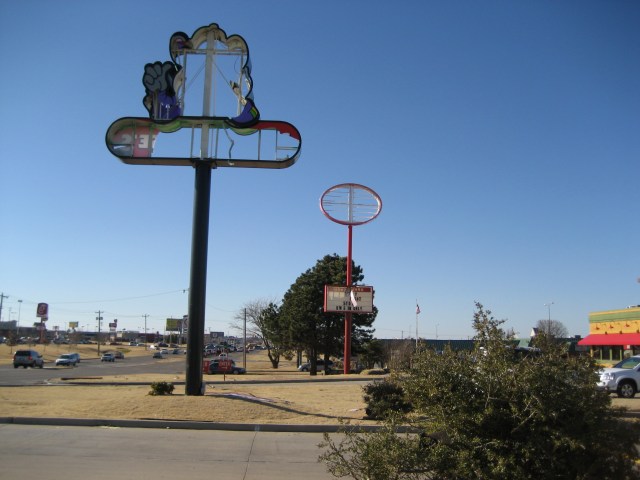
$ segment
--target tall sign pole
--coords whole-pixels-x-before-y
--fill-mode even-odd
[[[187,395],[198,395],[202,393],[202,366],[206,305],[206,290],[209,224],[210,212],[211,166],[207,161],[200,161],[195,164],[195,183],[191,259],[189,300],[188,313],[190,321],[187,338],[187,357],[185,387]]]
[[[350,311],[345,313],[344,338],[344,350],[343,355],[344,357],[343,374],[350,374],[351,347],[352,317],[352,312]],[[346,286],[349,291],[352,285],[352,236],[353,224],[348,224],[348,249],[347,258],[346,281]]]
[[[378,194],[370,188],[354,183],[344,183],[330,188],[323,193],[320,200],[320,207],[325,216],[331,220],[348,227],[348,241],[346,275],[346,292],[352,307],[357,307],[355,297],[352,291],[352,229],[354,225],[360,225],[370,222],[378,216],[382,208],[382,201]],[[350,374],[351,356],[352,308],[345,308],[344,340],[344,365],[343,374]]]
[[[191,253],[190,289],[188,307],[187,357],[185,391],[186,395],[200,395],[204,393],[202,371],[206,298],[207,263],[212,169],[220,167],[281,169],[293,165],[299,157],[301,148],[301,135],[294,125],[284,121],[262,119],[254,100],[249,47],[240,35],[228,35],[216,23],[198,29],[190,36],[183,32],[176,32],[171,36],[169,44],[170,61],[149,63],[145,65],[142,81],[146,91],[142,101],[150,117],[123,117],[113,122],[107,130],[106,143],[110,152],[124,163],[134,165],[190,166],[195,169],[195,183]],[[194,101],[192,97],[199,90],[191,86],[195,80],[202,83],[202,102]],[[187,114],[187,105],[202,105],[202,112],[198,115]],[[224,110],[233,111],[232,115],[218,116],[214,110]],[[200,69],[204,69],[204,80],[198,80]],[[187,64],[192,73],[187,84]],[[187,88],[191,102],[187,103]]]
[[[200,159],[194,160],[195,176],[190,281],[188,313],[191,322],[187,340],[187,357],[185,386],[187,395],[197,395],[202,393],[202,366],[206,305],[206,290],[211,182],[212,161],[208,161],[209,128],[203,124],[201,128]],[[206,34],[205,73],[202,114],[205,118],[211,116],[211,107],[213,64],[215,44],[215,30],[209,30]]]

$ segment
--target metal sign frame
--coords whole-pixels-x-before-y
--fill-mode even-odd
[[[204,335],[211,184],[211,171],[219,167],[270,168],[285,168],[294,164],[300,155],[301,139],[299,131],[289,122],[262,119],[254,98],[248,45],[240,35],[228,35],[216,23],[198,28],[191,37],[183,32],[173,33],[168,44],[171,60],[151,62],[145,65],[142,80],[145,91],[143,103],[150,117],[124,117],[113,122],[108,129],[105,138],[107,149],[123,163],[137,165],[164,165],[189,166],[195,168],[195,176],[190,280],[188,313],[189,319],[185,395],[202,395],[204,391],[202,372],[202,350]],[[202,90],[191,88],[185,80],[196,58],[203,58]],[[229,116],[220,116],[216,111],[218,105],[230,105],[225,102],[218,103],[224,93],[232,100],[233,112],[225,111]],[[161,150],[161,144],[170,138],[178,138],[184,148]],[[228,56],[235,69],[232,76],[226,76],[219,67]],[[185,114],[190,105],[202,106],[201,114],[196,116]],[[250,143],[236,153],[236,143]],[[187,90],[199,93],[187,101]],[[197,70],[189,77],[194,80],[198,74]],[[218,72],[224,81],[216,82]],[[221,141],[226,148],[219,148]]]
[[[382,201],[379,195],[369,187],[354,183],[342,183],[325,190],[320,199],[320,208],[325,216],[334,222],[348,227],[348,242],[346,276],[346,288],[351,288],[352,284],[352,234],[353,226],[365,224],[375,219],[380,214],[382,207]],[[346,360],[351,358],[351,343],[352,311],[345,311],[344,340],[344,374],[350,373],[350,362]]]

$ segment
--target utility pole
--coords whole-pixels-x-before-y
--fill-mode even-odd
[[[0,321],[2,317],[2,308],[4,298],[9,298],[9,296],[6,296],[2,293],[0,293]]]
[[[16,327],[16,332],[18,332],[21,315],[21,308],[23,300],[21,299],[18,300],[19,305],[18,316]]]
[[[147,344],[147,318],[149,315],[147,314],[142,315],[142,318],[143,316],[145,321],[144,328],[144,337],[145,349],[146,351],[148,347]]]
[[[101,322],[103,318],[101,315],[104,312],[100,311],[96,311],[97,315],[96,319],[98,322],[98,336],[97,340],[98,348],[98,357],[100,357],[100,350],[101,330]]]

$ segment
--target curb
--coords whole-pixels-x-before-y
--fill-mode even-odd
[[[380,430],[383,426],[373,425],[316,425],[252,424],[222,423],[187,421],[143,420],[93,419],[73,418],[46,418],[18,417],[0,417],[0,424],[29,425],[60,426],[101,427],[134,428],[179,429],[237,431],[307,433],[334,433],[346,431],[373,432]]]

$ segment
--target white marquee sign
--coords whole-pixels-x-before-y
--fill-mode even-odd
[[[373,313],[373,286],[352,286],[350,287],[325,285],[324,308],[324,312],[343,313],[347,312],[360,313]]]

